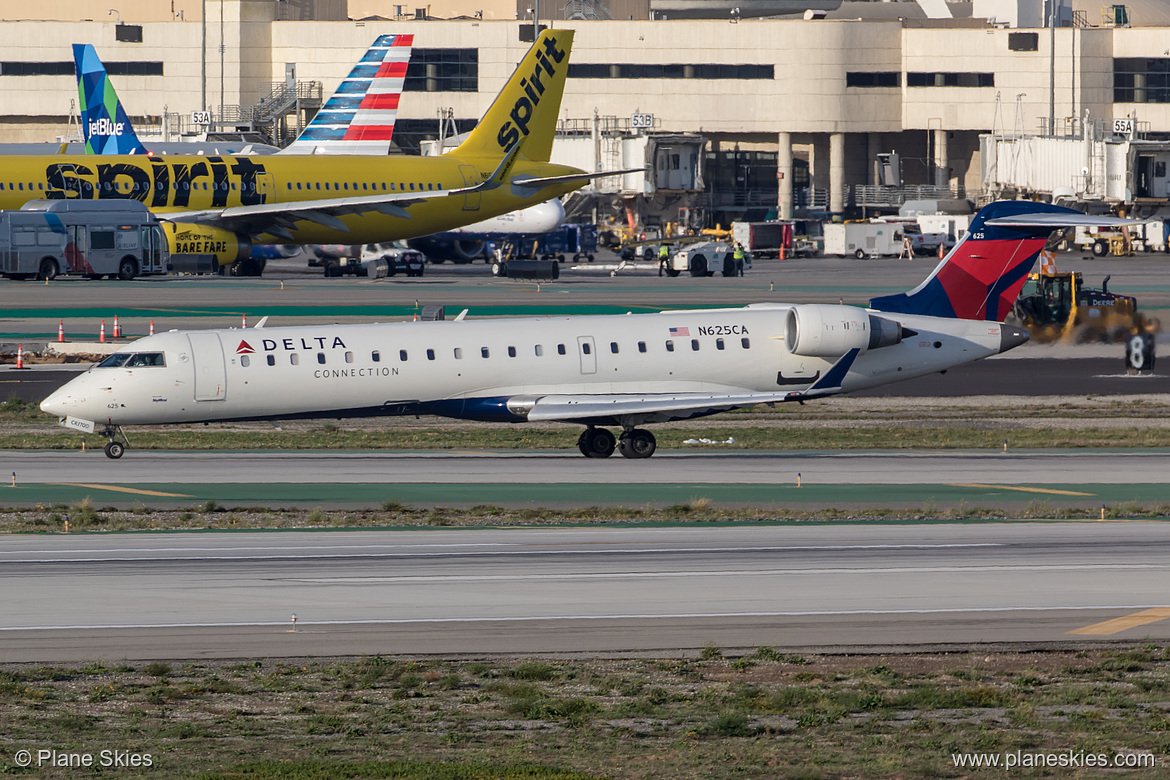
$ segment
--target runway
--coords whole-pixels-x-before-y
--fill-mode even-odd
[[[53,451],[0,451],[0,474],[16,473],[17,487],[0,488],[6,505],[70,503],[89,496],[101,505],[187,506],[212,499],[223,505],[375,507],[390,499],[413,505],[469,506],[487,503],[506,507],[623,506],[668,505],[703,497],[718,505],[775,507],[784,506],[916,507],[926,502],[1018,505],[1032,500],[1086,506],[1129,501],[1170,501],[1170,453],[1163,451],[1040,451],[1022,452],[854,451],[844,452],[662,451],[649,460],[585,459],[574,451],[486,452],[387,451],[183,452],[129,451],[120,461],[109,460],[98,450],[85,453]]]
[[[0,618],[0,662],[62,663],[99,659],[274,657],[376,653],[480,656],[495,653],[669,653],[702,647],[855,648],[891,649],[1005,643],[1170,639],[1170,604],[1164,591],[1170,564],[1170,523],[790,526],[166,534],[7,537],[0,540],[0,586],[11,595]]]

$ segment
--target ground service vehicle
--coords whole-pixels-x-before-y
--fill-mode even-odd
[[[902,224],[879,222],[853,222],[849,223],[829,223],[824,226],[824,254],[842,257],[852,256],[858,259],[864,259],[868,257],[895,256],[901,252],[903,236]]]
[[[170,257],[159,221],[144,204],[133,200],[106,201],[38,200],[28,202],[19,210],[0,211],[0,273],[12,279],[26,279],[35,276],[39,279],[50,280],[62,274],[83,275],[95,279],[105,276],[127,280],[143,275],[166,274]]]
[[[1048,270],[1030,274],[1013,308],[1014,315],[1030,332],[1032,339],[1038,342],[1069,340],[1081,343],[1102,341],[1123,343],[1136,334],[1158,332],[1161,323],[1138,312],[1136,298],[1109,292],[1107,288],[1109,276],[1105,277],[1099,290],[1084,287],[1081,273],[1056,271],[1050,265]]]
[[[741,262],[734,259],[734,247],[721,242],[704,242],[691,245],[677,251],[669,260],[664,270],[668,276],[674,277],[683,272],[688,272],[694,277],[713,276],[718,270],[726,277],[743,275],[744,271],[751,267],[751,257],[747,253]]]

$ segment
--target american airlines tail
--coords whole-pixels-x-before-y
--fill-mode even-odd
[[[478,124],[463,143],[449,154],[458,157],[498,158],[519,146],[518,155],[530,161],[549,162],[556,129],[557,117],[564,90],[574,32],[563,30],[546,30],[537,39],[518,66],[515,72]]]
[[[91,44],[74,44],[73,48],[78,86],[83,131],[87,154],[146,154],[147,150],[137,137],[110,81],[104,65]]]
[[[1088,216],[1067,208],[1029,201],[997,201],[983,208],[973,220],[966,234],[924,282],[909,292],[875,298],[870,301],[871,308],[886,312],[997,322],[1005,320],[1053,230],[1069,226],[1102,224],[1102,218]]]
[[[294,142],[279,153],[284,154],[333,154],[386,155],[389,151],[398,108],[413,44],[413,35],[383,35],[378,38]]]

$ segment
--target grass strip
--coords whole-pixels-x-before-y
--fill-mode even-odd
[[[19,749],[89,752],[111,749],[151,755],[150,778],[272,780],[515,778],[546,780],[711,778],[820,778],[1019,777],[1020,769],[988,768],[973,774],[954,765],[956,753],[1153,755],[1156,765],[1124,770],[1124,778],[1164,778],[1170,745],[1170,653],[1164,643],[1047,651],[824,655],[799,654],[770,647],[723,650],[715,627],[701,651],[650,658],[483,658],[464,660],[383,656],[211,662],[206,661],[96,662],[84,666],[0,665],[0,719],[5,725],[5,775],[53,778],[102,776],[102,771],[44,766],[19,769],[9,759]],[[1050,770],[1026,776],[1114,776]]]

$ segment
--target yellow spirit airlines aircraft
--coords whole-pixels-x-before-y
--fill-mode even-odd
[[[33,199],[133,199],[143,202],[163,220],[172,253],[215,255],[221,265],[248,260],[252,244],[297,243],[373,243],[430,235],[536,204],[580,188],[589,178],[616,173],[590,173],[548,162],[564,87],[573,35],[572,31],[544,30],[464,144],[439,157],[377,157],[353,155],[175,156],[108,155],[97,158],[82,155],[12,156],[0,158],[0,209],[18,209]]]

